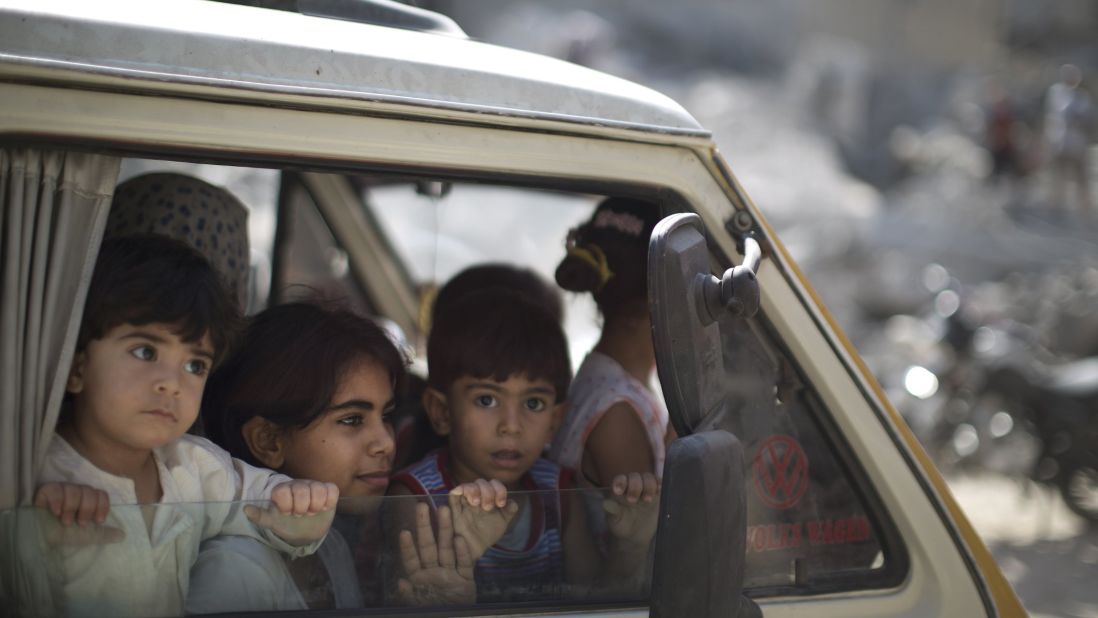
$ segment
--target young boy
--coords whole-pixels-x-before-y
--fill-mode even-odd
[[[615,498],[605,502],[609,550],[604,560],[592,540],[582,499],[566,491],[572,487],[572,472],[540,457],[562,418],[571,374],[566,340],[555,317],[517,293],[501,290],[474,292],[454,302],[435,323],[428,342],[429,379],[423,402],[435,432],[448,437],[448,445],[395,476],[389,492],[394,495],[431,495],[435,505],[452,508],[455,533],[465,541],[475,562],[476,597],[481,601],[559,598],[565,583],[599,588],[629,580],[633,585],[644,571],[649,544],[656,528],[658,484],[653,474],[614,478],[612,485]],[[508,501],[508,491],[536,491],[515,496]]]
[[[256,537],[284,552],[300,556],[313,552],[328,530],[339,490],[330,483],[296,480],[237,461],[211,442],[185,433],[197,416],[208,372],[225,351],[238,314],[233,301],[206,260],[188,246],[165,237],[147,236],[112,240],[103,243],[92,279],[67,387],[68,399],[38,479],[35,505],[49,509],[65,526],[107,523],[115,531],[98,542],[54,540],[46,556],[62,586],[58,610],[69,615],[180,615],[188,589],[189,573],[202,540],[230,533]],[[236,501],[270,500],[274,506],[265,512],[249,504],[242,513]],[[324,514],[299,518],[279,517],[278,513],[299,515]]]

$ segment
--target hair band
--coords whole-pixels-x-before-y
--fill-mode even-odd
[[[590,245],[578,246],[574,245],[568,249],[568,254],[576,257],[591,266],[599,274],[599,283],[597,287],[594,291],[599,292],[614,275],[613,271],[609,267],[605,253],[597,245],[589,244]]]

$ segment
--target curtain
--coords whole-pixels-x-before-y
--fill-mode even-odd
[[[119,170],[119,159],[95,154],[16,148],[0,148],[0,315],[0,510],[31,502],[35,479],[60,411],[68,370],[72,360],[86,293],[101,240]]]

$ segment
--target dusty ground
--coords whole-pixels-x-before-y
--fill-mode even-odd
[[[954,494],[987,544],[1026,607],[1033,617],[1098,618],[1098,526],[1088,525],[1066,508],[1059,495],[1045,487],[992,475],[952,477],[949,481]]]

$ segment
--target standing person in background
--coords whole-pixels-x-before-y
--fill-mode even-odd
[[[671,438],[667,411],[647,386],[656,366],[647,296],[647,252],[650,235],[660,216],[657,205],[639,200],[614,197],[601,202],[589,221],[568,233],[567,254],[558,267],[554,277],[564,290],[592,293],[604,320],[600,340],[581,364],[570,391],[568,412],[550,448],[549,458],[580,472],[585,482],[604,488],[616,475],[647,472],[661,476],[666,444]]]
[[[1088,93],[1081,87],[1082,72],[1076,65],[1066,64],[1060,68],[1060,80],[1049,88],[1046,98],[1044,134],[1048,154],[1046,161],[1052,171],[1052,204],[1054,208],[1062,207],[1066,185],[1074,182],[1081,210],[1090,214],[1093,204],[1090,190],[1088,149],[1096,124],[1094,105]]]

